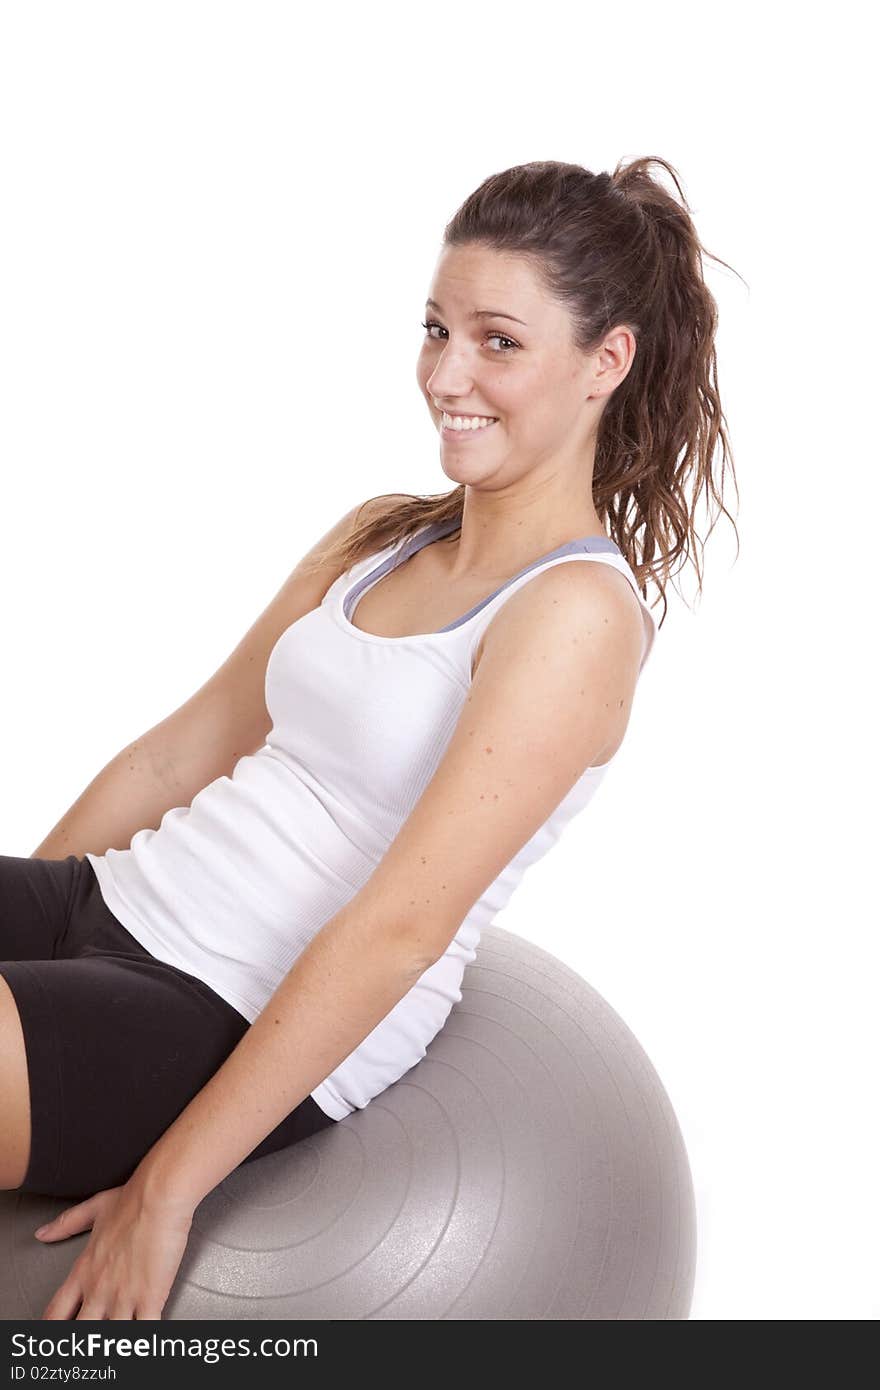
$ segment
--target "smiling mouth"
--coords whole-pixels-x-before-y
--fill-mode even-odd
[[[451,437],[467,436],[485,433],[498,422],[498,417],[452,417],[443,412],[440,421],[442,436]],[[455,418],[462,418],[467,420],[468,424],[455,425],[451,422]],[[470,419],[477,419],[481,422],[471,426]]]

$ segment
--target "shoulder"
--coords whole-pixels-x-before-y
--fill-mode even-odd
[[[387,511],[396,504],[402,504],[412,500],[412,494],[401,494],[388,493],[373,496],[353,507],[348,516],[351,520],[351,529],[372,521]]]
[[[405,494],[385,494],[378,497],[373,496],[350,507],[313,545],[302,557],[293,572],[292,578],[296,583],[302,581],[309,585],[317,606],[330,587],[345,571],[345,561],[341,557],[357,531],[373,522],[395,502],[405,500]]]
[[[436,959],[475,902],[540,828],[590,767],[604,765],[615,755],[627,728],[639,668],[642,638],[640,607],[626,576],[602,563],[574,562],[553,566],[516,590],[491,623],[493,630],[438,766],[413,811],[357,899],[370,921],[396,924],[421,962]]]
[[[644,641],[644,622],[641,606],[629,580],[617,568],[603,561],[574,559],[553,564],[521,585],[496,612],[483,633],[475,654],[474,673],[491,646],[503,661],[503,653],[532,650],[538,655],[562,641],[573,653],[578,644],[587,641],[594,653],[601,651],[602,660],[637,673]]]

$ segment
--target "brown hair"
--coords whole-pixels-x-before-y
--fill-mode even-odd
[[[733,462],[718,390],[715,342],[718,305],[703,280],[702,254],[731,269],[701,246],[676,172],[666,160],[651,156],[618,163],[613,172],[596,174],[576,164],[537,160],[489,176],[464,202],[444,229],[444,247],[477,244],[526,257],[548,292],[570,310],[578,349],[594,352],[613,326],[629,325],[638,345],[628,374],[606,401],[597,435],[593,480],[593,506],[633,571],[644,597],[648,577],[658,586],[666,613],[665,582],[674,561],[697,540],[693,519],[701,490],[734,523],[722,499],[725,464]],[[462,517],[466,487],[433,495],[383,494],[369,500],[369,517],[321,556],[320,564],[331,558],[345,568],[428,524]],[[681,202],[649,173],[650,164],[662,165],[675,183]],[[712,466],[719,441],[721,448],[721,491],[717,489]],[[703,573],[694,553],[699,592]]]

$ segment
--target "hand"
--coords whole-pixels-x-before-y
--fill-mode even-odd
[[[146,1194],[135,1172],[125,1185],[107,1189],[62,1212],[42,1230],[41,1240],[58,1240],[91,1229],[92,1237],[42,1314],[44,1320],[160,1319],[186,1247],[194,1215],[191,1204],[170,1198],[167,1202]]]

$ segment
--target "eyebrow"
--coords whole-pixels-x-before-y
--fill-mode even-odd
[[[494,310],[485,309],[483,310],[474,310],[468,316],[473,319],[492,317],[509,319],[524,326],[528,326],[524,321],[503,312]],[[429,297],[426,301],[426,308],[431,308],[441,313],[444,312],[439,304]]]

